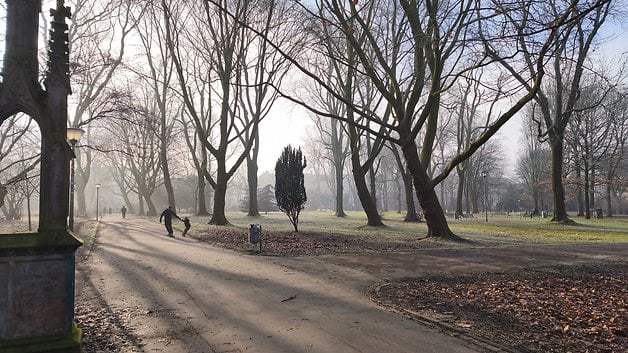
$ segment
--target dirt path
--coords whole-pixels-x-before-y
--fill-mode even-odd
[[[159,224],[140,219],[128,218],[124,220],[106,220],[101,223],[98,237],[87,261],[77,277],[77,300],[95,310],[104,310],[131,328],[127,338],[127,351],[148,352],[360,352],[481,352],[487,349],[383,310],[371,302],[362,289],[380,278],[359,269],[353,269],[345,263],[327,264],[319,258],[279,258],[244,255],[185,238],[166,238],[164,229]]]

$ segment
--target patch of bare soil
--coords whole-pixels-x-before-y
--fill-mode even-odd
[[[401,280],[378,287],[372,294],[372,298],[380,304],[411,316],[417,315],[448,323],[462,330],[523,352],[625,352],[628,347],[627,333],[628,315],[628,287],[625,282],[628,277],[628,265],[622,264],[607,265],[591,265],[575,267],[561,267],[539,270],[518,271],[514,273],[460,275],[456,276],[434,276]]]

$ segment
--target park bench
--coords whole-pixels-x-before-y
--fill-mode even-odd
[[[527,211],[522,214],[522,217],[527,218],[541,217],[541,213],[537,211],[533,211],[529,212]]]
[[[475,218],[473,214],[471,213],[457,213],[455,212],[453,213],[454,219],[467,218]]]

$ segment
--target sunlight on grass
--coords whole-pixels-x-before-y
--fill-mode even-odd
[[[449,219],[449,225],[453,231],[464,238],[476,242],[490,244],[536,244],[585,243],[628,243],[628,217],[621,217],[599,220],[595,219],[589,220],[575,218],[578,226],[567,226],[551,223],[549,219],[537,218],[522,218],[518,216],[489,216],[489,222],[484,222],[484,217],[470,218],[459,220]],[[366,227],[366,218],[362,212],[349,212],[346,218],[335,217],[331,212],[308,211],[301,214],[299,225],[300,232],[316,232],[384,239],[391,241],[412,241],[424,238],[427,233],[426,223],[411,223],[403,222],[403,215],[392,212],[384,214],[385,227]],[[250,224],[261,224],[264,232],[292,232],[293,228],[286,216],[279,212],[263,214],[259,217],[248,217],[245,213],[231,212],[226,215],[232,226],[246,234]],[[216,226],[206,225],[210,218],[195,216],[193,220],[192,234],[209,231]]]

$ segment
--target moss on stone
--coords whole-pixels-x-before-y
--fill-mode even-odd
[[[0,352],[5,353],[81,353],[82,334],[82,330],[78,327],[76,323],[73,323],[71,331],[64,335],[35,338],[5,341],[0,342]]]
[[[57,248],[66,248],[75,249],[82,245],[82,241],[68,231],[48,231],[46,232],[23,233],[9,234],[0,234],[0,251],[5,250],[30,250]]]

